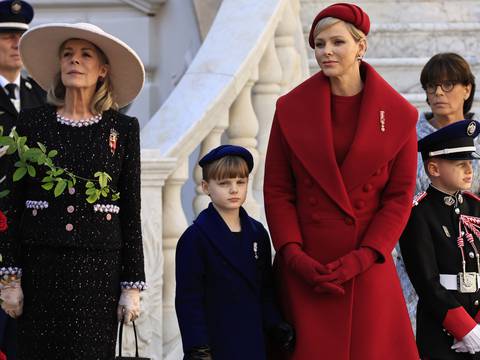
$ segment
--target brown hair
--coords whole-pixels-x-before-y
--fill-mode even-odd
[[[212,179],[219,180],[238,177],[245,178],[249,176],[249,171],[247,163],[243,158],[239,156],[228,155],[205,165],[202,169],[202,176],[203,180],[208,181]]]
[[[91,100],[90,111],[94,114],[100,114],[111,108],[117,110],[118,106],[113,99],[113,89],[109,73],[108,71],[103,81],[98,80],[96,90]],[[61,80],[60,70],[56,75],[53,83],[47,93],[47,102],[56,106],[63,106],[65,101],[65,95],[66,89]],[[109,64],[108,59],[102,50],[92,43],[91,43],[99,57],[101,64]],[[59,58],[61,55],[67,42],[75,39],[65,40],[59,48]]]
[[[469,64],[463,57],[455,53],[440,53],[433,56],[425,65],[422,70],[420,77],[420,81],[423,89],[426,90],[427,84],[436,84],[443,80],[449,80],[465,85],[463,86],[471,85],[471,90],[470,95],[463,105],[463,112],[465,117],[469,112],[473,104],[475,93],[475,77],[471,71]]]

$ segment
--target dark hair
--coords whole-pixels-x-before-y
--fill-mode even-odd
[[[440,53],[433,56],[425,65],[422,70],[420,77],[420,81],[423,89],[426,90],[427,84],[436,84],[443,80],[450,80],[465,85],[471,85],[471,90],[470,95],[463,105],[463,112],[465,116],[469,113],[473,103],[475,94],[475,77],[472,73],[468,62],[461,56],[455,53]]]
[[[203,180],[208,181],[212,179],[219,180],[239,177],[244,178],[249,176],[249,169],[246,161],[242,157],[238,156],[229,155],[221,158],[205,165],[202,169],[202,176]]]

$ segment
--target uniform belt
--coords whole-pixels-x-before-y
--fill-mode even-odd
[[[439,275],[440,279],[440,283],[445,289],[450,290],[458,290],[458,275],[454,274],[441,274]],[[477,279],[477,288],[480,288],[480,279],[478,276]]]

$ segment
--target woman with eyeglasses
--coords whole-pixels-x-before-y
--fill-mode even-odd
[[[467,61],[457,53],[440,53],[433,56],[425,65],[421,72],[420,81],[426,95],[426,100],[432,111],[421,113],[417,125],[417,138],[421,139],[428,135],[445,126],[464,119],[472,119],[474,114],[470,112],[474,100],[475,88],[475,78]],[[414,332],[416,328],[416,308],[418,298],[406,272],[404,263],[397,245],[397,270],[402,286]],[[422,160],[419,153],[417,168],[416,193],[419,194],[428,188],[430,181],[425,172]],[[480,189],[479,176],[475,176],[472,185],[472,191],[478,194]],[[478,162],[473,162],[474,173],[478,175]],[[480,144],[476,141],[477,153],[480,149]]]

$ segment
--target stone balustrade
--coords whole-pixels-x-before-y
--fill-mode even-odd
[[[251,174],[249,193],[245,206],[252,216],[262,221],[264,217],[262,192],[264,159],[276,101],[279,95],[289,90],[308,75],[308,66],[299,16],[299,0],[224,0],[204,41],[190,66],[171,95],[142,130],[142,148],[152,161],[155,157],[173,159],[167,162],[169,171],[164,181],[159,179],[158,187],[150,186],[148,192],[144,190],[146,209],[143,216],[148,280],[151,286],[144,314],[140,321],[142,337],[141,345],[145,355],[157,359],[177,360],[182,358],[181,342],[174,307],[175,283],[175,249],[178,239],[187,226],[183,199],[181,190],[187,179],[193,177],[195,184],[195,193],[192,202],[195,215],[205,208],[210,199],[201,192],[201,172],[198,166],[193,166],[193,172],[189,174],[189,162],[197,162],[198,158],[192,159],[192,154],[199,148],[198,157],[202,156],[212,148],[224,143],[240,145],[249,149],[254,156],[255,166]],[[162,245],[161,252],[158,246],[160,237]]]

